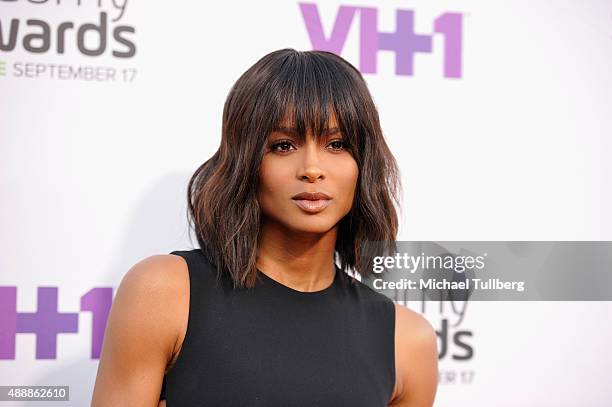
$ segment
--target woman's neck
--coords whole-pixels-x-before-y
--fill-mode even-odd
[[[323,234],[288,230],[272,222],[262,222],[258,241],[257,268],[268,276],[282,284],[299,291],[318,291],[324,289],[332,284],[335,274],[334,254],[337,235],[337,226]]]

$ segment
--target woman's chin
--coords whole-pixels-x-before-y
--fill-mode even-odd
[[[329,220],[321,219],[314,219],[310,218],[302,222],[293,222],[289,227],[294,233],[317,234],[324,234],[329,232],[335,227],[337,223],[331,222]]]

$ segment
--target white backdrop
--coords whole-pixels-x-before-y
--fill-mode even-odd
[[[187,235],[185,189],[190,174],[219,147],[222,105],[232,84],[247,68],[266,53],[280,48],[313,49],[308,25],[297,1],[186,2],[98,1],[50,1],[42,3],[0,0],[0,281],[4,298],[0,298],[0,385],[70,385],[71,401],[52,405],[88,406],[99,360],[93,356],[92,314],[81,298],[95,288],[116,288],[125,271],[143,257],[191,247]],[[612,240],[611,144],[612,118],[612,4],[608,1],[364,1],[307,3],[319,14],[325,37],[329,36],[341,7],[356,7],[340,54],[359,68],[361,16],[376,11],[379,32],[394,32],[399,10],[414,11],[414,33],[431,35],[432,52],[415,54],[412,75],[396,74],[394,51],[379,51],[376,73],[363,73],[377,105],[386,137],[401,167],[404,189],[401,240]],[[442,311],[433,305],[407,304],[424,313],[443,337],[443,320],[447,320],[447,352],[440,362],[441,380],[435,406],[612,406],[609,342],[612,338],[611,302],[470,303],[462,318],[446,304]],[[51,358],[38,358],[35,333],[13,333],[15,314],[35,313],[41,287],[57,287],[57,305],[45,307],[78,319],[78,332],[57,334],[57,344],[39,343],[39,351]],[[434,21],[445,13],[457,13],[462,23],[459,31],[461,76],[444,76],[444,35],[434,32]],[[107,13],[106,46],[100,56],[88,55],[77,46],[78,28],[90,23],[99,25],[102,14]],[[94,50],[100,46],[100,31],[82,32],[85,49]],[[74,25],[64,33],[64,53],[58,53],[58,31],[66,21]],[[24,36],[42,33],[49,26],[49,50],[44,39]],[[16,21],[15,44],[10,45],[11,23]],[[68,79],[70,70],[81,67],[80,75]],[[90,68],[96,69],[96,80],[86,79]],[[128,53],[133,48],[134,56],[116,56],[111,52]],[[115,81],[106,75],[109,69],[116,71]],[[11,312],[11,290],[17,291]],[[30,18],[45,22],[28,24]],[[470,355],[465,361],[452,357]]]

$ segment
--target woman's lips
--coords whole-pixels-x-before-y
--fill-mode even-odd
[[[301,199],[294,199],[293,201],[303,210],[309,213],[317,213],[323,210],[328,206],[331,201],[330,199],[309,200]]]

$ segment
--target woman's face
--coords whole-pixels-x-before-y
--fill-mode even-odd
[[[295,232],[324,233],[335,227],[342,218],[349,213],[353,203],[358,175],[358,166],[343,140],[343,135],[337,128],[337,121],[332,117],[329,124],[329,130],[318,143],[308,134],[304,143],[300,143],[297,135],[290,129],[276,131],[268,135],[267,148],[260,167],[260,182],[258,188],[258,196],[263,217],[262,222],[274,222],[285,228]],[[295,197],[301,193],[324,193],[331,199],[319,199],[315,196],[303,197]]]

